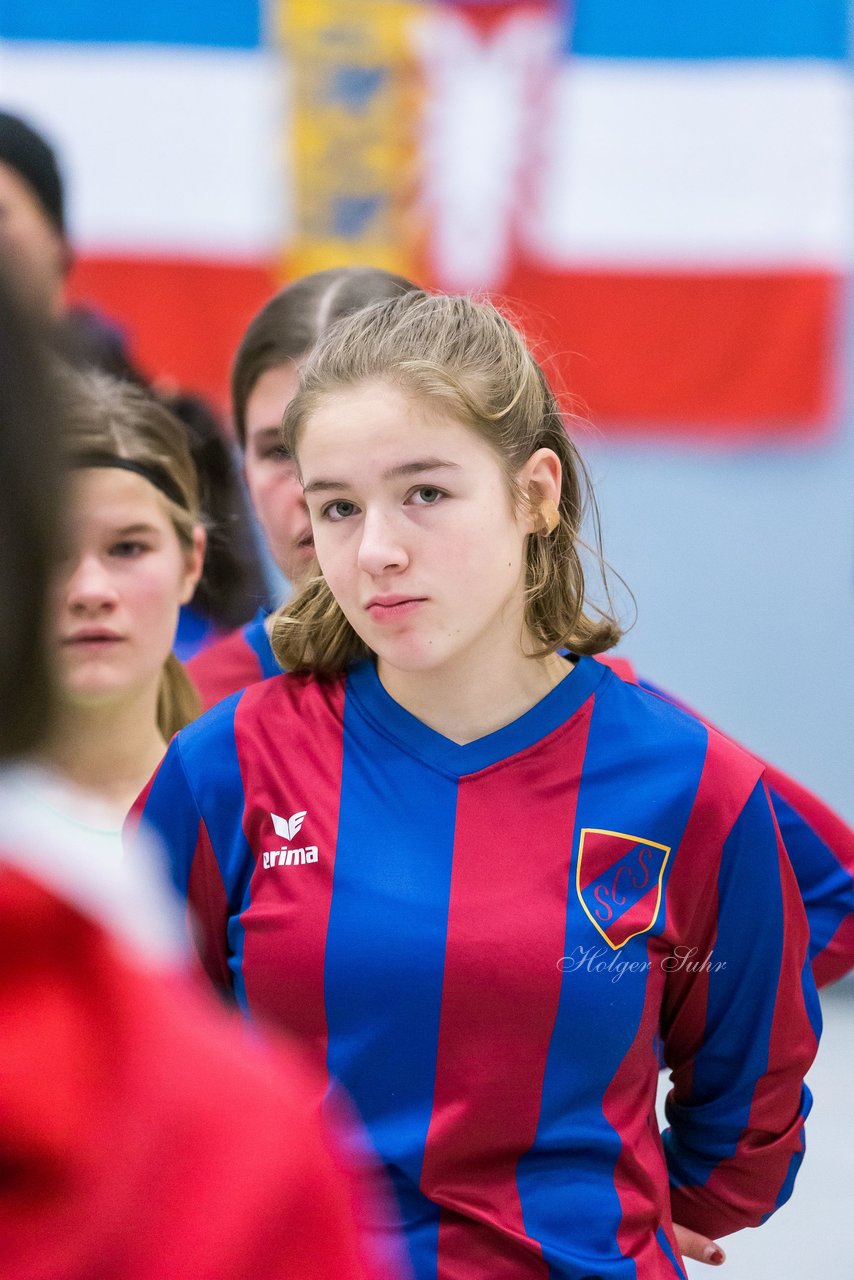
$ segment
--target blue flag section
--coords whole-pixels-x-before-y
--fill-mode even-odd
[[[681,0],[587,0],[564,0],[561,6],[567,46],[573,53],[596,57],[654,59],[741,59],[771,58],[844,60],[850,55],[850,8],[848,0],[746,0],[702,0],[688,5]]]
[[[187,0],[146,0],[138,4],[117,4],[109,0],[5,0],[0,7],[0,39],[31,41],[41,40],[105,44],[112,43],[134,43],[189,45],[225,48],[255,48],[264,41],[264,7],[260,0],[205,0],[200,5]]]

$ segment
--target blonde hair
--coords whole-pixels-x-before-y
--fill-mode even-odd
[[[135,465],[161,492],[180,545],[190,552],[194,545],[194,532],[200,518],[197,476],[183,425],[166,407],[141,388],[99,372],[69,372],[63,376],[64,446],[69,466],[84,464],[87,457],[99,457],[107,464],[109,457]],[[157,723],[166,741],[202,713],[200,699],[184,668],[173,652],[164,662],[158,695]]]
[[[514,326],[491,305],[467,298],[417,292],[371,306],[336,324],[322,337],[300,373],[300,390],[286,411],[283,426],[286,446],[296,457],[304,428],[326,394],[356,384],[380,380],[476,431],[491,446],[502,463],[515,504],[537,508],[536,494],[521,490],[515,476],[538,448],[552,449],[561,461],[562,483],[557,527],[551,532],[532,533],[527,540],[525,621],[540,657],[562,647],[579,654],[597,654],[615,645],[622,631],[610,610],[587,603],[580,531],[586,508],[591,507],[595,555],[604,574],[597,510],[585,466],[566,429],[558,404],[543,373]],[[370,651],[346,620],[323,577],[314,577],[275,617],[271,641],[278,662],[289,670],[334,674]]]

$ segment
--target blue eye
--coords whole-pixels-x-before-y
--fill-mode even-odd
[[[416,501],[416,505],[435,505],[442,497],[446,496],[443,491],[433,486],[421,486],[412,492],[411,499]]]
[[[346,500],[337,500],[326,505],[322,510],[323,517],[334,522],[345,520],[354,514],[358,509],[354,503]]]

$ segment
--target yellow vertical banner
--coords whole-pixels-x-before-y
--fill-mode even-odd
[[[418,209],[418,133],[421,105],[419,75],[411,44],[413,24],[424,5],[411,0],[278,0],[279,34],[287,66],[290,96],[288,145],[293,188],[294,233],[283,263],[287,277],[339,265],[372,265],[416,277],[420,275],[422,231]]]

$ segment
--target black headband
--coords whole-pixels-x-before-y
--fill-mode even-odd
[[[92,450],[75,453],[71,458],[69,464],[73,469],[98,468],[118,468],[140,475],[167,497],[171,501],[187,511],[186,499],[177,483],[161,468],[126,458],[116,456],[110,453]]]

